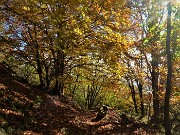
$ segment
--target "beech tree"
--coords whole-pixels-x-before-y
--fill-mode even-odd
[[[1,3],[1,10],[3,13],[2,17],[4,20],[4,24],[8,27],[4,30],[5,34],[1,37],[7,41],[5,44],[11,49],[11,53],[22,61],[31,65],[35,68],[39,77],[40,87],[42,90],[47,91],[59,96],[63,94],[66,83],[66,79],[71,76],[71,73],[74,67],[79,67],[88,63],[88,59],[92,59],[87,55],[97,55],[99,58],[113,66],[111,60],[116,61],[113,52],[116,51],[117,53],[127,50],[126,38],[123,34],[129,24],[128,18],[129,10],[125,7],[125,3],[123,0],[115,1],[107,0],[109,1],[73,1],[69,2],[63,1],[58,2],[49,0],[41,1],[35,0],[29,1],[16,1],[18,0],[9,1],[3,0]],[[78,60],[82,58],[82,62]],[[4,51],[8,49],[4,49]]]
[[[171,15],[172,11],[171,2],[167,5],[168,10],[167,23],[167,30],[166,45],[167,61],[167,67],[168,71],[167,75],[166,90],[165,96],[164,111],[164,120],[165,134],[167,135],[171,135],[171,128],[169,112],[170,108],[169,105],[170,107],[169,101],[170,103],[170,97],[172,89],[172,71],[173,73],[172,68],[172,54],[170,45],[171,43]]]
[[[174,93],[178,93],[180,91],[176,88],[180,85],[177,83],[176,82],[178,79],[176,75],[178,75],[177,69],[176,62],[178,62],[179,54],[179,47],[178,43],[179,43],[177,32],[180,31],[177,29],[179,21],[179,17],[177,17],[179,14],[179,7],[178,3],[175,2],[177,1],[170,1],[167,5],[167,13],[166,40],[166,54],[167,60],[166,64],[167,68],[166,90],[164,100],[164,121],[165,133],[168,134],[172,134],[177,132],[177,128],[178,126],[177,121],[179,121],[179,119],[177,116],[178,113],[179,115],[179,111],[177,111],[177,109],[179,106],[177,100],[175,100],[179,97],[174,96]]]

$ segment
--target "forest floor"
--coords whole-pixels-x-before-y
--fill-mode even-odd
[[[97,116],[95,111],[92,112],[84,110],[73,101],[69,100],[68,98],[62,97],[60,98],[46,94],[38,90],[32,88],[26,84],[16,78],[12,76],[12,72],[4,67],[1,63],[0,65],[0,134],[3,135],[11,134],[13,135],[17,134],[18,135],[22,134],[27,135],[127,135],[143,135],[147,134],[147,125],[138,121],[134,120],[129,120],[127,121],[120,119],[119,115],[112,109],[109,109],[107,114],[104,119],[97,122],[91,122],[91,120]],[[148,134],[155,134],[155,131],[153,129],[149,129]]]

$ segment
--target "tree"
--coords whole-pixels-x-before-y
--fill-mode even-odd
[[[170,1],[167,6],[168,10],[167,23],[167,30],[166,45],[167,61],[167,65],[168,71],[167,75],[166,90],[165,96],[164,111],[164,120],[165,134],[167,135],[171,135],[171,128],[169,112],[170,104],[169,106],[171,92],[172,88],[172,54],[170,45],[171,43],[171,14],[172,10],[171,3]]]
[[[6,44],[8,48],[11,48],[11,53],[21,61],[29,64],[36,69],[36,71],[39,77],[40,87],[42,90],[47,91],[59,96],[63,94],[67,84],[66,81],[71,75],[73,68],[88,64],[86,59],[91,59],[88,55],[96,56],[100,59],[113,67],[113,64],[116,63],[116,55],[114,55],[114,50],[118,54],[122,51],[126,51],[129,44],[126,43],[127,36],[123,35],[127,29],[129,21],[128,15],[130,11],[125,7],[125,3],[123,0],[113,1],[109,0],[105,1],[85,1],[87,0],[79,1],[57,1],[47,0],[43,1],[33,0],[29,0],[25,1],[21,0],[14,0],[10,1],[3,0],[1,3],[1,7],[3,22],[7,27],[4,31],[3,40],[3,44]]]
[[[162,102],[161,96],[164,90],[163,89],[165,85],[164,83],[165,81],[165,74],[164,74],[166,70],[165,65],[165,57],[164,34],[163,35],[164,28],[163,28],[165,23],[163,19],[164,17],[164,9],[162,1],[153,0],[148,2],[142,1],[133,1],[129,4],[132,5],[132,9],[136,11],[132,16],[134,21],[135,19],[138,24],[139,22],[139,27],[137,27],[137,26],[133,28],[134,37],[136,38],[136,46],[134,47],[139,55],[139,61],[137,64],[137,66],[139,62],[139,69],[142,70],[141,75],[143,79],[141,79],[141,83],[146,85],[143,87],[152,91],[153,99],[153,112],[154,112],[153,116],[155,121],[157,121],[160,115],[160,109],[162,105],[163,100]],[[158,6],[153,6],[155,5],[160,5]]]

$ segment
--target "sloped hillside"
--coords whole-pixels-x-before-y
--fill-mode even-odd
[[[64,97],[59,98],[54,96],[51,96],[42,92],[32,88],[26,84],[19,81],[16,77],[12,76],[13,72],[4,65],[0,63],[0,134],[4,135],[9,134],[17,135],[21,134],[36,135],[87,135],[95,134],[104,135],[108,135],[135,134],[145,134],[145,125],[131,120],[126,121],[119,118],[119,117],[114,111],[110,109],[108,113],[104,119],[100,121],[96,122],[90,122],[96,116],[96,112],[88,112],[79,107],[78,105]]]

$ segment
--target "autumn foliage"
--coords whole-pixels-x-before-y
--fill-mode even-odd
[[[143,0],[139,1],[135,0],[71,0],[72,1],[64,0],[0,0],[0,60],[17,80],[49,95],[59,96],[60,100],[64,96],[73,101],[78,103],[82,108],[89,110],[102,106],[104,104],[112,108],[118,112],[133,116],[138,117],[147,124],[147,133],[153,124],[158,125],[162,132],[164,110],[164,105],[168,108],[168,112],[170,119],[172,133],[179,133],[179,100],[180,96],[179,69],[180,46],[179,45],[179,2],[175,0],[171,2],[172,13],[171,14],[171,31],[166,27],[168,23],[167,8],[168,3],[158,0]],[[172,77],[168,82],[171,89],[169,94],[167,89],[168,69],[167,64],[171,62]],[[165,101],[170,103],[168,107],[164,104],[165,100],[165,95],[170,97]],[[169,51],[167,54],[167,38],[169,38]]]

